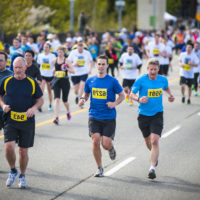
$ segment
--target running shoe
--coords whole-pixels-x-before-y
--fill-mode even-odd
[[[103,177],[104,175],[103,174],[103,170],[104,172],[103,168],[99,167],[97,171],[94,175],[94,177]]]
[[[51,111],[53,110],[52,104],[51,106],[50,104],[48,110]]]
[[[59,119],[57,118],[53,120],[53,123],[57,125],[59,124]]]
[[[27,186],[26,181],[25,175],[20,175],[19,180],[18,188],[23,189],[24,189],[28,188],[28,184]]]
[[[198,91],[194,91],[194,96],[198,96]]]
[[[185,97],[182,97],[182,103],[185,103]]]
[[[187,101],[187,104],[191,104],[191,102],[189,98]]]
[[[156,177],[155,171],[156,170],[152,169],[149,171],[148,178],[151,179],[155,179]]]
[[[70,112],[67,112],[66,116],[67,114],[67,119],[70,120],[71,119],[71,115]]]
[[[109,155],[111,160],[115,160],[116,156],[116,152],[114,148],[113,146],[111,150],[109,150]]]
[[[130,99],[129,106],[133,106],[133,101],[131,100]]]
[[[37,111],[42,112],[42,108],[41,107],[37,109],[39,110]]]
[[[6,180],[6,185],[7,187],[11,187],[15,184],[15,180],[16,180],[18,176],[18,172],[17,170],[14,174],[12,170],[10,170],[7,181]]]
[[[75,103],[78,104],[79,100],[79,97],[76,97],[75,99]]]
[[[128,96],[127,94],[125,99],[128,104],[129,101],[129,94]]]

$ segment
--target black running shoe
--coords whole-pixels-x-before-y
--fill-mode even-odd
[[[116,156],[116,152],[113,146],[112,148],[109,152],[109,155],[111,160],[115,160]]]
[[[149,171],[148,178],[151,179],[155,179],[156,177],[155,171],[156,170],[152,169]]]
[[[104,172],[103,168],[99,167],[97,171],[94,175],[94,177],[103,177],[104,175],[103,174],[103,170]]]
[[[185,103],[185,97],[182,97],[182,103]]]
[[[79,100],[79,97],[76,97],[75,99],[75,103],[78,104]]]
[[[187,101],[187,104],[191,104],[191,102],[189,98]]]
[[[57,118],[55,119],[54,119],[53,123],[57,125],[59,124],[59,119]]]
[[[42,108],[41,107],[37,109],[39,110],[37,111],[42,112]]]

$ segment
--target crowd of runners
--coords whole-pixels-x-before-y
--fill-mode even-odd
[[[158,164],[159,147],[158,143],[163,127],[163,114],[162,97],[163,91],[167,92],[169,102],[173,102],[174,98],[168,85],[169,70],[173,67],[171,63],[173,57],[178,56],[180,71],[180,90],[182,97],[179,102],[190,104],[192,95],[199,96],[198,88],[200,84],[199,74],[200,70],[200,33],[198,29],[191,29],[181,28],[171,31],[134,31],[129,32],[125,27],[119,32],[106,32],[100,35],[91,31],[84,35],[67,33],[66,42],[61,43],[56,34],[48,33],[44,31],[35,39],[30,32],[18,34],[11,44],[1,44],[0,59],[0,103],[1,107],[0,114],[0,128],[4,130],[5,147],[6,155],[10,168],[9,176],[6,183],[8,187],[13,186],[19,173],[15,167],[15,152],[14,147],[16,139],[19,145],[20,179],[19,188],[27,188],[25,173],[28,162],[28,148],[33,146],[35,125],[34,117],[35,111],[43,112],[43,99],[42,95],[46,86],[48,93],[48,100],[44,104],[48,104],[48,111],[54,111],[55,118],[52,123],[59,126],[59,105],[61,94],[67,120],[71,120],[70,104],[76,103],[81,109],[87,101],[90,97],[89,122],[89,130],[93,146],[92,150],[98,169],[94,176],[103,177],[100,143],[109,153],[110,158],[114,160],[116,156],[116,151],[112,143],[115,135],[116,117],[115,107],[125,99],[131,107],[134,101],[139,102],[138,117],[138,124],[150,153],[150,167],[148,177],[152,179],[156,178],[155,168]],[[74,97],[74,102],[69,102],[70,85],[73,85]],[[97,75],[92,76],[92,70],[96,67]],[[142,74],[142,67],[147,68],[147,74]],[[23,137],[27,130],[30,137]],[[122,84],[118,79],[120,73],[122,77]],[[147,67],[142,63],[147,58]],[[117,93],[118,97],[114,98]]]

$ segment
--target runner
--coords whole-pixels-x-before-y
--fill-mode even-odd
[[[192,90],[191,87],[193,83],[194,75],[194,73],[193,68],[198,66],[199,62],[199,60],[195,53],[192,52],[193,46],[193,44],[191,43],[187,43],[186,48],[186,52],[182,52],[179,57],[180,73],[180,80],[182,99],[182,103],[185,103],[185,87],[187,84],[188,91],[188,95],[187,104],[191,104],[191,94]]]
[[[18,176],[18,171],[15,164],[16,159],[15,148],[15,143],[18,142],[19,150],[19,165],[20,169],[19,184],[19,188],[27,188],[27,182],[26,184],[25,174],[28,162],[28,148],[33,146],[34,141],[35,129],[35,125],[34,114],[36,110],[43,104],[42,92],[39,86],[35,80],[29,77],[25,74],[26,67],[24,58],[19,57],[15,59],[13,64],[14,68],[14,76],[11,76],[4,79],[0,87],[0,104],[3,109],[4,115],[4,132],[5,152],[6,158],[10,167],[10,172],[8,178],[6,182],[7,187],[13,186]]]
[[[38,84],[41,86],[42,79],[39,68],[38,64],[36,62],[32,62],[34,61],[34,55],[35,55],[33,50],[27,50],[25,53],[26,69],[25,73],[33,78],[37,80]]]
[[[79,104],[81,106],[83,106],[90,96],[89,122],[89,134],[92,138],[93,150],[92,148],[93,153],[98,169],[94,177],[103,177],[103,168],[102,164],[100,142],[106,151],[107,150],[112,161],[116,158],[116,152],[112,143],[115,135],[116,119],[116,111],[115,107],[119,104],[124,100],[124,95],[123,90],[118,81],[114,78],[107,74],[108,62],[108,57],[102,55],[97,58],[96,69],[97,67],[97,75],[92,77],[88,79],[85,86],[84,93],[80,99]],[[115,94],[118,94],[118,98],[115,100]]]
[[[172,51],[171,47],[167,45],[167,39],[163,37],[161,38],[161,42],[164,46],[163,55],[161,58],[162,62],[161,60],[162,66],[160,66],[160,70],[159,70],[158,74],[166,76],[168,75],[170,60],[171,57],[172,59]]]
[[[136,80],[132,88],[131,98],[139,103],[138,114],[139,112],[138,120],[138,124],[140,129],[142,133],[147,147],[150,151],[150,157],[151,165],[149,171],[148,178],[152,179],[156,178],[155,168],[158,164],[159,148],[159,141],[163,127],[163,109],[162,98],[163,90],[167,91],[168,97],[168,101],[173,103],[174,99],[168,86],[168,81],[166,77],[158,75],[159,67],[159,63],[157,59],[153,58],[148,61],[147,68],[149,74],[145,74]],[[140,92],[138,97],[137,92]]]
[[[61,92],[62,90],[62,98],[66,111],[67,119],[70,120],[71,118],[70,110],[69,108],[68,97],[70,89],[70,84],[69,79],[68,72],[73,73],[74,73],[74,70],[70,61],[64,57],[66,49],[65,47],[59,46],[57,50],[58,56],[54,62],[54,66],[55,65],[53,73],[55,78],[52,80],[55,80],[53,88],[54,92],[54,100],[55,98],[54,105],[54,110],[56,117],[53,122],[57,125],[59,124],[59,104]]]
[[[5,77],[13,74],[14,73],[6,69],[7,61],[7,54],[5,52],[1,51],[0,52],[0,84]],[[2,119],[3,115],[3,111],[1,107],[0,108],[0,133],[3,127],[3,117]]]
[[[198,79],[200,71],[200,63],[199,61],[197,68],[196,66],[194,69],[194,84],[193,82],[194,86],[194,96],[198,96]],[[200,61],[200,54],[199,43],[195,43],[194,46],[193,52],[195,53],[199,60]]]
[[[136,79],[138,75],[138,68],[140,68],[142,64],[142,62],[138,55],[134,53],[134,50],[132,46],[128,46],[127,51],[127,53],[123,53],[119,61],[121,66],[121,68],[123,71],[123,81],[122,85],[124,89],[124,91],[126,95],[126,102],[130,103],[129,104],[129,105],[133,105],[133,102],[130,98],[129,100],[130,91],[131,93],[131,88]]]
[[[44,52],[39,54],[38,56],[38,60],[37,61],[39,65],[40,63],[40,70],[42,77],[42,82],[41,87],[44,94],[45,85],[47,85],[47,88],[49,100],[49,105],[48,110],[53,110],[52,105],[52,93],[50,83],[52,81],[53,77],[53,73],[54,65],[53,61],[56,58],[54,54],[50,53],[50,48],[51,48],[49,43],[45,43],[44,48]]]
[[[75,72],[75,73],[71,75],[71,77],[74,87],[74,92],[76,96],[75,101],[76,105],[77,103],[78,105],[79,97],[82,96],[85,85],[85,81],[87,80],[88,76],[88,74],[91,74],[93,64],[93,60],[91,55],[90,52],[84,49],[83,43],[84,42],[80,41],[78,43],[77,49],[71,51],[68,58],[71,63],[72,61]]]
[[[163,59],[166,54],[165,53],[165,47],[160,41],[160,33],[155,33],[154,37],[154,41],[150,42],[147,47],[146,50],[147,59],[148,58],[154,58],[158,59],[160,66],[160,72],[163,71],[164,63],[163,64]]]

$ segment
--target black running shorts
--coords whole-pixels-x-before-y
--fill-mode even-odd
[[[194,82],[194,79],[186,78],[181,76],[180,79],[180,85],[183,85],[184,84],[188,86],[189,87],[191,87]]]
[[[17,144],[18,142],[18,146],[23,148],[27,148],[32,147],[34,143],[35,129],[35,122],[5,122],[4,129],[4,142],[16,141]]]
[[[114,140],[116,125],[116,119],[111,119],[103,120],[92,118],[90,116],[88,124],[89,126],[89,135],[91,138],[91,135],[95,133],[99,133],[101,136],[105,136],[113,139]]]
[[[135,79],[130,79],[132,80],[127,79],[123,79],[122,87],[126,87],[131,88],[133,85],[135,81]]]
[[[157,134],[157,135],[161,136],[162,131],[163,127],[163,112],[160,112],[155,115],[153,116],[147,116],[139,114],[138,119],[138,124],[140,129],[142,133],[144,138],[148,137],[151,133]]]

